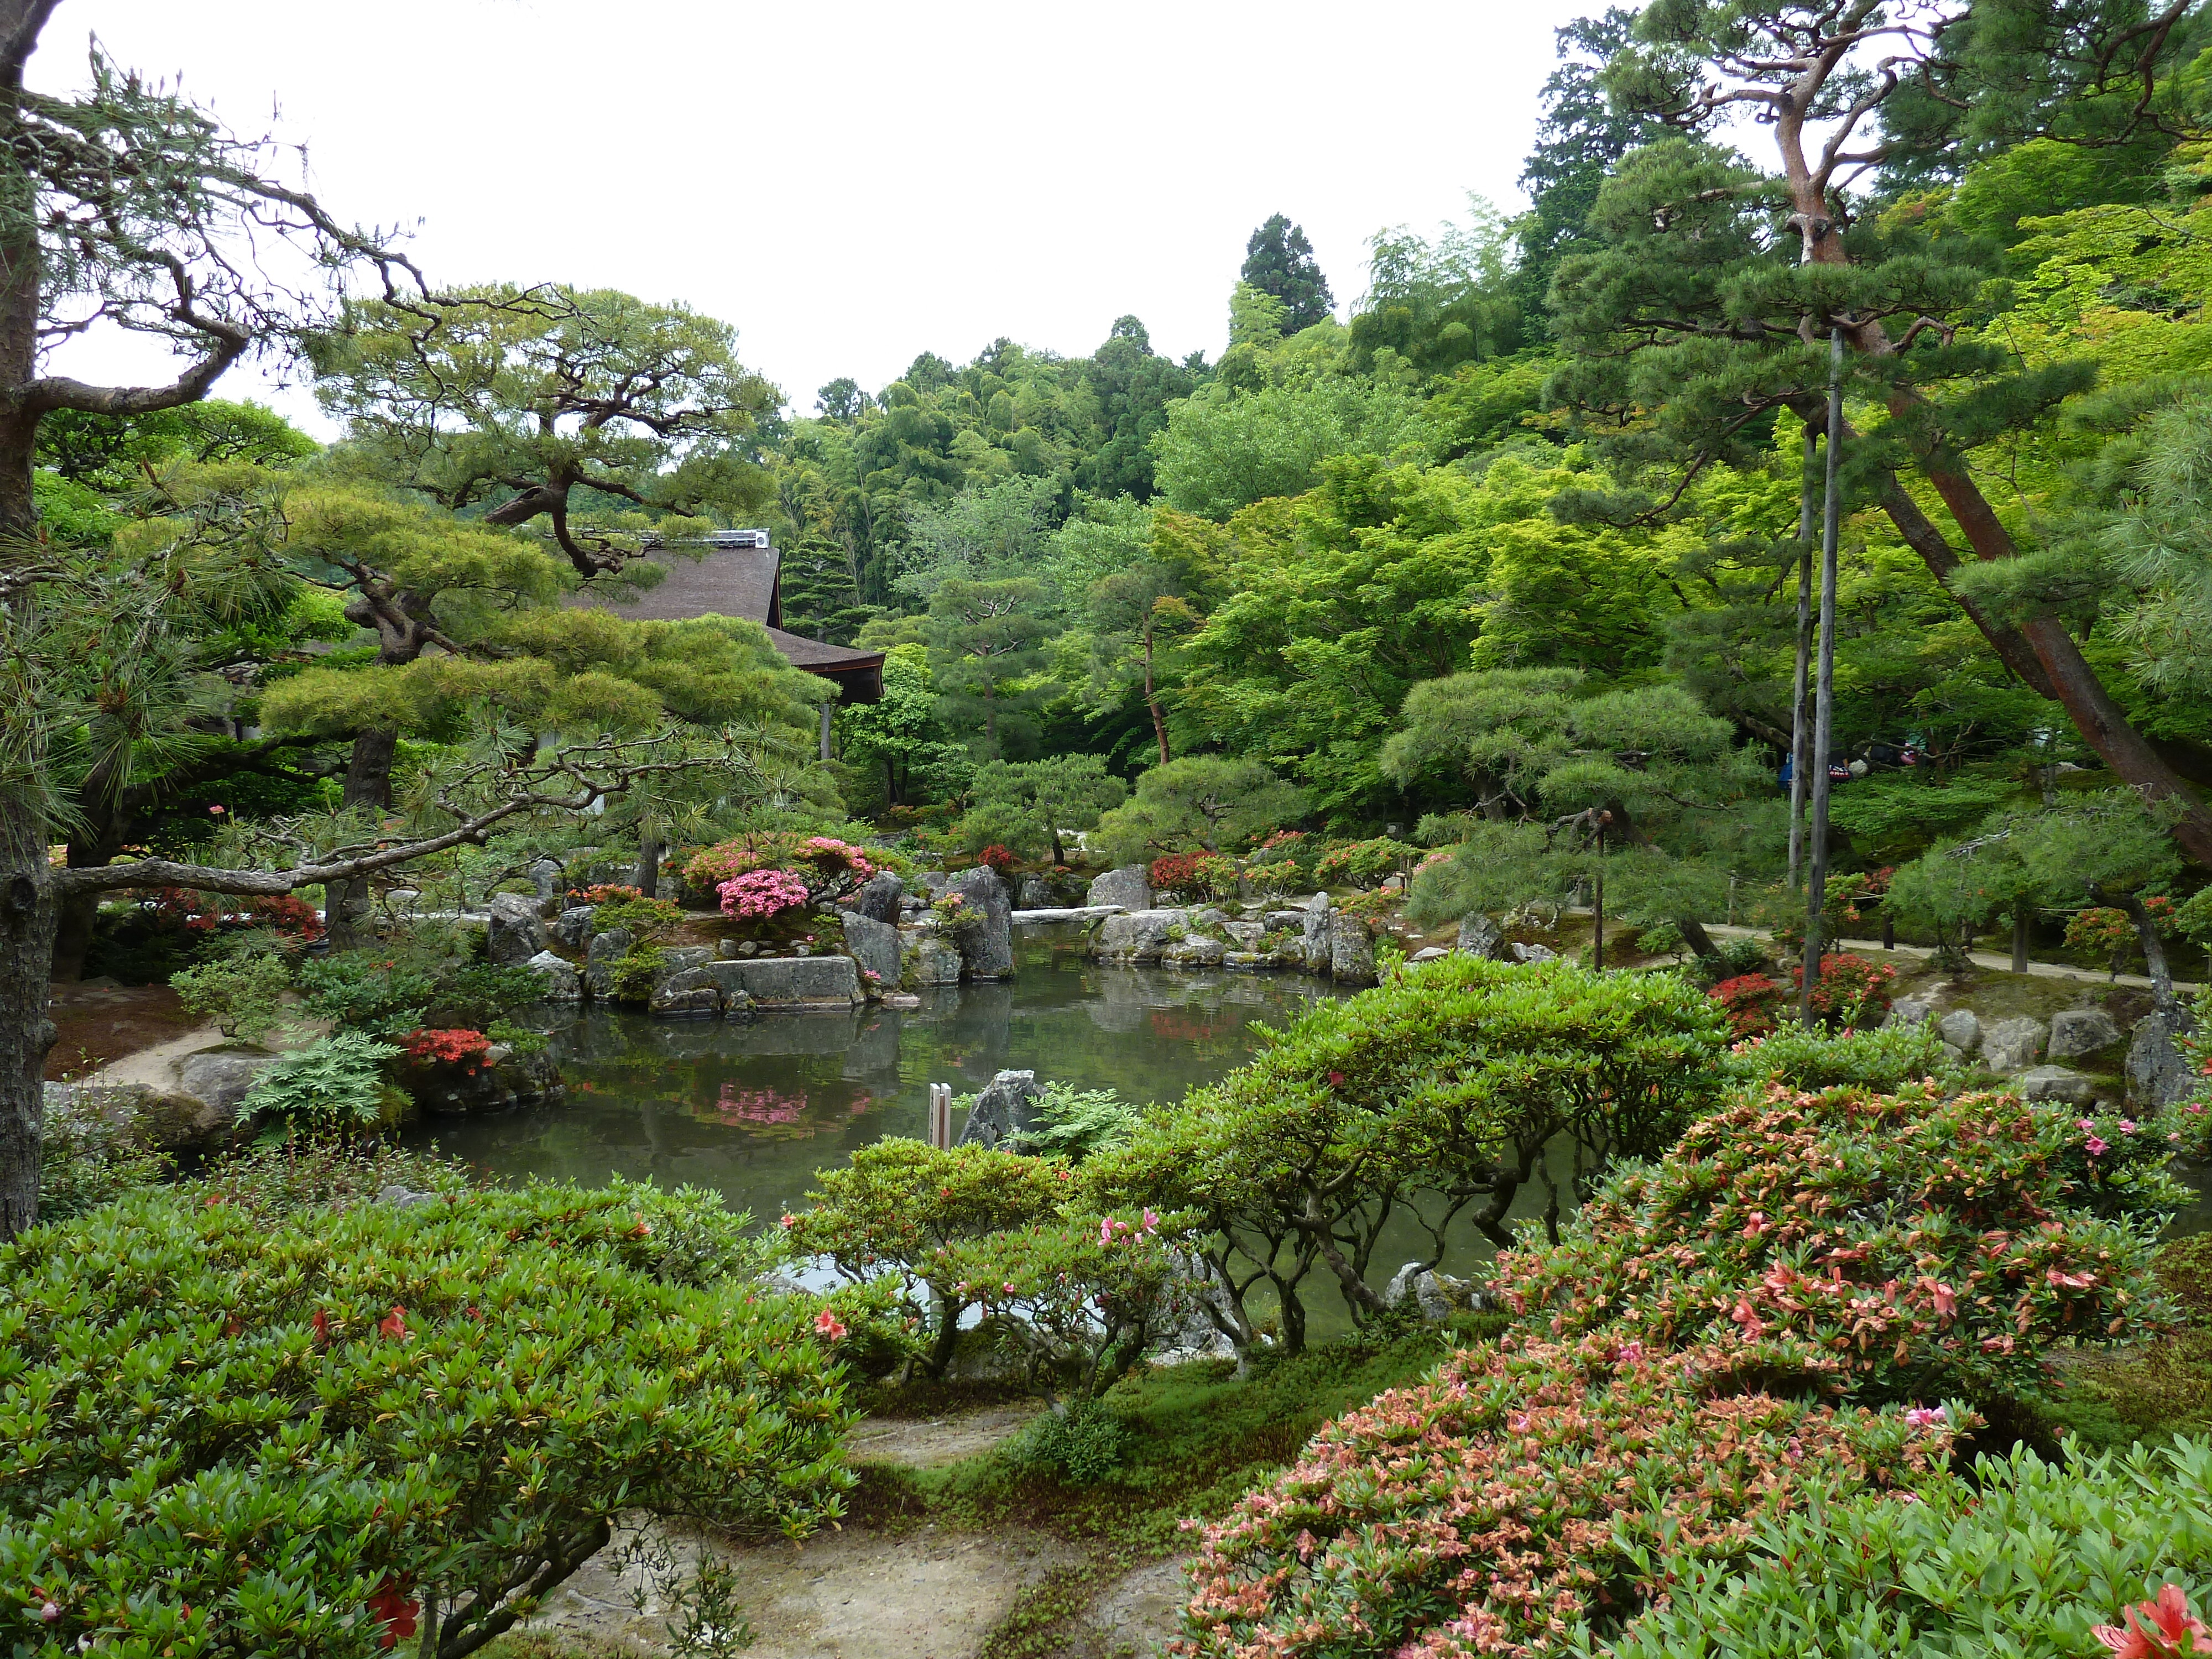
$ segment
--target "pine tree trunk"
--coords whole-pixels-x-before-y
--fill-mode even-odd
[[[57,1033],[47,1012],[57,902],[47,866],[45,823],[31,802],[14,792],[0,795],[0,1241],[13,1237],[36,1220],[43,1123],[43,1065]]]
[[[390,805],[392,774],[398,735],[394,728],[368,728],[356,735],[343,782],[342,805],[380,810]],[[364,942],[373,896],[368,878],[361,878],[329,885],[325,890],[325,931],[334,950],[349,949]]]
[[[663,849],[662,843],[657,836],[641,833],[639,857],[633,873],[633,883],[644,898],[656,898],[659,869]]]
[[[1169,763],[1170,757],[1169,739],[1162,709],[1156,696],[1153,669],[1152,637],[1149,629],[1145,636],[1145,671],[1144,689],[1145,699],[1153,723],[1160,761],[1163,765]]]

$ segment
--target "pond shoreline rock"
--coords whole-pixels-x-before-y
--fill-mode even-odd
[[[969,1115],[958,1145],[978,1145],[989,1149],[1034,1128],[1037,1120],[1036,1108],[1045,1092],[1032,1070],[1006,1070],[999,1072],[979,1095]]]

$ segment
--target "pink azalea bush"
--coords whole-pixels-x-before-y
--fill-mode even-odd
[[[697,886],[720,889],[734,878],[775,871],[793,875],[805,883],[816,902],[855,890],[876,874],[878,866],[860,848],[833,837],[777,831],[751,833],[696,853],[685,866],[686,878]]]
[[[763,919],[806,904],[810,896],[806,882],[791,872],[774,869],[757,871],[736,876],[720,884],[717,889],[723,913],[740,919]]]
[[[1658,1163],[1626,1167],[1595,1193],[1556,1247],[1502,1253],[1494,1288],[1522,1322],[1501,1344],[1457,1353],[1425,1385],[1388,1394],[1320,1434],[1296,1466],[1206,1532],[1180,1654],[1233,1659],[1338,1654],[1538,1656],[1571,1651],[1578,1629],[1615,1630],[1701,1563],[1719,1572],[1813,1492],[1907,1491],[1943,1468],[1954,1436],[1974,1425],[1971,1404],[2033,1387],[2054,1342],[2132,1340],[2160,1328],[2162,1311],[2148,1267],[2174,1186],[2148,1163],[2113,1182],[2063,1111],[1990,1094],[1943,1100],[1931,1085],[1883,1094],[1761,1089],[1697,1121]]]

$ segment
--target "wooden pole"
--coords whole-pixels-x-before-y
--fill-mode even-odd
[[[1597,827],[1595,845],[1598,857],[1594,878],[1594,970],[1602,972],[1604,966],[1604,925],[1603,884],[1605,823],[1610,813],[1601,814]]]
[[[1818,652],[1811,763],[1814,771],[1811,791],[1807,923],[1799,1012],[1801,1023],[1809,1024],[1823,947],[1823,913],[1828,854],[1829,762],[1832,727],[1833,668],[1840,514],[1839,463],[1843,417],[1844,331],[1839,324],[1832,328],[1825,466]]]
[[[1808,692],[1813,635],[1811,594],[1814,537],[1814,470],[1816,438],[1809,425],[1804,429],[1798,535],[1798,577],[1795,668],[1792,704],[1792,772],[1789,848],[1789,880],[1794,891],[1802,879],[1809,743]]]
[[[2016,899],[2013,921],[2010,972],[2023,975],[2028,971],[2028,956],[2033,912],[2026,902]]]

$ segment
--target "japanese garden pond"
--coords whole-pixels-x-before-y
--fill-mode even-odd
[[[437,1119],[416,1134],[503,1179],[539,1176],[593,1183],[617,1176],[712,1188],[761,1223],[802,1203],[815,1170],[842,1163],[854,1148],[888,1135],[926,1136],[927,1085],[949,1082],[957,1096],[975,1093],[1000,1069],[1018,1068],[1081,1089],[1112,1088],[1133,1103],[1170,1101],[1238,1066],[1257,1048],[1261,1025],[1283,1027],[1316,1001],[1346,994],[1304,974],[1249,974],[1099,966],[1079,954],[1073,929],[1018,933],[1018,968],[1012,981],[926,991],[919,1010],[870,1009],[856,1014],[778,1014],[745,1021],[664,1021],[631,1013],[588,1012],[553,1034],[567,1089],[556,1103],[495,1115]],[[1346,1316],[1318,1272],[1306,1288],[1314,1335],[1340,1325]],[[1425,1236],[1410,1219],[1375,1264],[1381,1279],[1424,1250]],[[1444,1267],[1461,1273],[1492,1252],[1470,1226],[1458,1227]],[[1542,1190],[1534,1184],[1518,1195],[1514,1215],[1541,1213]]]

